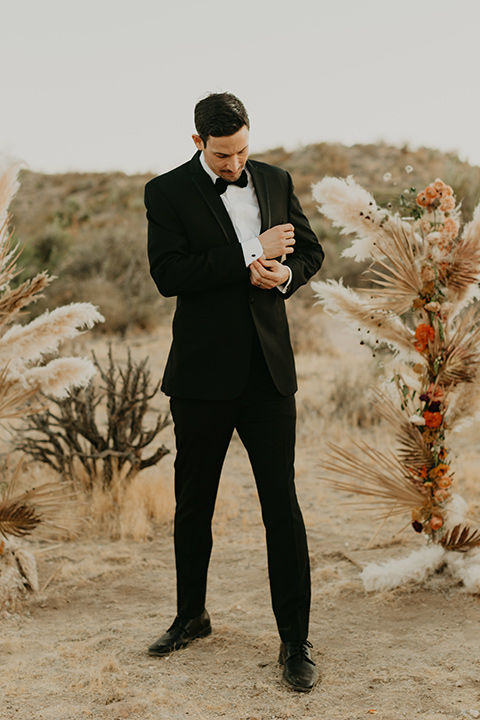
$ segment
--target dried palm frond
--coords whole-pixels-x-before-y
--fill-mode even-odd
[[[467,526],[456,525],[453,529],[442,537],[440,541],[441,545],[447,550],[465,552],[475,547],[480,547],[480,530],[477,529],[473,530]]]
[[[375,264],[379,266],[382,270],[377,269],[374,264],[366,273],[374,284],[382,289],[361,289],[357,291],[370,297],[369,305],[374,309],[381,308],[400,315],[408,311],[421,291],[423,284],[418,272],[415,261],[419,251],[419,245],[413,230],[410,226],[389,223],[384,226],[389,239],[388,243],[381,239],[377,240],[374,255]]]
[[[458,299],[469,290],[472,285],[477,283],[480,272],[480,205],[476,207],[472,221],[465,226],[462,236],[452,249],[451,260],[446,271],[446,280],[449,288]]]
[[[438,347],[434,348],[430,362],[434,362],[436,358],[441,358],[437,370],[437,379],[440,384],[447,387],[451,385],[454,386],[462,382],[471,383],[477,375],[480,359],[479,345],[480,341],[480,308],[476,305],[470,307],[456,323],[454,328],[450,328],[450,338],[446,343],[445,348],[441,352],[439,339],[435,337]]]
[[[361,452],[364,457],[360,457],[336,445],[328,443],[330,451],[320,463],[321,467],[325,470],[353,478],[357,482],[348,482],[326,478],[328,482],[336,488],[371,498],[364,505],[369,509],[382,511],[381,517],[397,514],[401,514],[419,507],[425,502],[426,497],[420,488],[413,484],[402,463],[397,459],[393,453],[386,455],[372,448],[364,443],[353,443]]]
[[[5,473],[7,479],[4,484],[3,496],[0,500],[0,533],[5,536],[11,535],[19,537],[28,535],[41,523],[42,527],[47,526],[58,529],[62,529],[58,523],[58,519],[66,501],[77,494],[72,491],[66,491],[64,485],[57,482],[49,482],[23,492],[15,492],[18,484],[23,467],[23,461],[20,461],[12,472],[7,466]]]
[[[41,521],[41,517],[33,506],[23,503],[9,500],[0,501],[0,532],[5,538],[11,535],[18,537],[26,536],[32,532]]]
[[[468,291],[469,287],[478,281],[480,270],[480,247],[478,243],[478,239],[472,239],[471,243],[466,240],[462,239],[454,248],[452,252],[452,258],[446,270],[446,283],[450,291],[458,298]]]
[[[394,430],[399,447],[398,454],[402,462],[403,466],[414,469],[418,471],[424,466],[428,469],[434,466],[434,461],[430,448],[425,442],[422,434],[417,426],[407,420],[403,411],[395,406],[391,399],[381,391],[375,388],[372,392],[374,396],[372,404],[377,414],[388,422]]]

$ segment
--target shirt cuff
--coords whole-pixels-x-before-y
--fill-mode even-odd
[[[287,281],[281,285],[278,285],[277,288],[282,294],[286,294],[288,291],[290,287],[292,279],[292,271],[290,267],[285,265],[283,266],[288,269],[289,275],[289,277]]]
[[[242,248],[244,256],[246,267],[249,267],[252,262],[256,260],[263,255],[263,248],[257,236],[256,237],[242,243]]]

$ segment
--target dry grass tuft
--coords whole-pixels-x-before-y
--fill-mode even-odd
[[[172,481],[170,473],[162,472],[155,468],[150,468],[135,476],[128,484],[124,483],[121,475],[115,473],[110,487],[106,488],[97,483],[85,501],[89,523],[89,530],[113,539],[132,539],[136,541],[142,541],[152,537],[156,526],[168,524],[172,520],[174,504]]]

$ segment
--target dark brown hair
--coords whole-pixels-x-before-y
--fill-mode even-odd
[[[242,102],[235,95],[226,92],[222,93],[213,93],[198,102],[195,107],[194,116],[195,126],[198,134],[205,145],[209,136],[218,137],[229,136],[234,134],[244,126],[250,128],[249,118],[246,110]]]

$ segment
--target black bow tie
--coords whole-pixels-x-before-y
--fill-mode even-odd
[[[246,187],[248,183],[248,179],[247,174],[245,170],[243,170],[239,178],[235,181],[229,182],[218,176],[215,182],[215,187],[219,195],[223,194],[226,190],[229,185],[236,185],[242,188]]]

